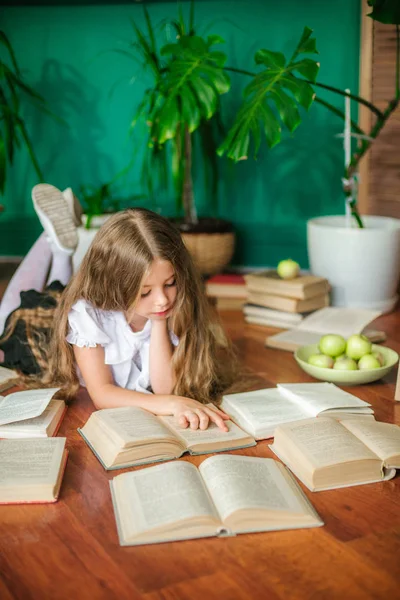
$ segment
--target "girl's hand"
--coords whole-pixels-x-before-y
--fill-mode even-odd
[[[189,427],[194,430],[199,429],[203,430],[207,429],[210,421],[214,423],[223,431],[227,432],[228,428],[224,421],[229,419],[228,415],[216,407],[212,406],[207,406],[195,400],[179,396],[174,398],[172,409],[173,414],[177,420],[180,427],[185,428]]]

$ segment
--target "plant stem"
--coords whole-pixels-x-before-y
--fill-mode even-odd
[[[184,177],[182,193],[182,202],[186,223],[197,223],[198,221],[197,215],[194,202],[192,171],[192,143],[191,134],[187,126],[185,126],[184,143]]]
[[[373,104],[361,97],[353,94],[350,94],[337,88],[324,84],[318,82],[314,82],[310,80],[302,80],[311,85],[323,88],[343,96],[349,97],[354,100],[361,104],[362,104],[371,110],[371,112],[375,113],[378,118],[379,119],[383,118],[383,113]]]
[[[223,69],[224,70],[238,73],[246,75],[253,77],[257,75],[257,73],[255,73],[248,71],[232,67],[224,66]]]

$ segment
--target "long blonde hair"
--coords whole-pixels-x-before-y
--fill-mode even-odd
[[[67,396],[73,397],[79,386],[72,346],[66,342],[68,327],[68,314],[76,301],[82,299],[89,301],[96,309],[127,312],[139,298],[142,282],[155,258],[169,261],[174,269],[177,291],[175,306],[169,325],[171,329],[179,338],[179,343],[174,352],[172,362],[175,379],[174,394],[190,397],[204,403],[218,400],[221,395],[233,382],[237,373],[237,363],[231,346],[209,304],[204,291],[204,286],[177,228],[163,217],[142,207],[119,212],[108,220],[97,233],[77,272],[65,290],[56,313],[54,332],[50,349],[49,377],[64,387]]]

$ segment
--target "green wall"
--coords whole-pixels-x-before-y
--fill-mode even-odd
[[[133,138],[129,134],[129,124],[146,84],[138,65],[112,50],[126,48],[132,38],[131,18],[143,27],[142,5],[136,3],[124,4],[70,5],[53,0],[53,6],[0,6],[0,25],[9,37],[28,83],[45,97],[53,111],[69,124],[63,126],[26,104],[23,109],[46,181],[62,188],[69,185],[78,191],[81,185],[98,185],[112,179],[133,157],[135,161],[130,172],[118,181],[117,193],[127,199],[130,195],[141,193],[140,162],[142,140],[139,130]],[[343,159],[342,140],[334,136],[342,130],[342,121],[318,105],[313,105],[296,132],[271,151],[263,144],[258,160],[250,160],[234,165],[220,158],[219,215],[234,221],[238,234],[238,243],[234,264],[250,266],[273,265],[279,260],[289,256],[299,261],[302,267],[307,267],[305,223],[312,216],[344,212],[341,185]],[[331,2],[316,0],[280,0],[215,1],[205,0],[196,3],[197,22],[209,26],[207,33],[218,33],[225,38],[229,65],[252,70],[254,50],[264,47],[290,54],[298,40],[305,24],[312,28],[317,39],[321,65],[319,81],[358,92],[360,0],[338,0]],[[7,209],[0,217],[0,255],[21,255],[27,251],[41,229],[31,205],[30,190],[38,181],[25,153],[21,150],[9,175],[5,196],[1,201]],[[232,91],[223,103],[224,117],[227,124],[239,104],[244,82],[243,77],[235,74],[232,78]],[[176,2],[152,2],[147,5],[154,23],[176,13]],[[174,214],[173,193],[167,190],[150,207],[167,216]],[[197,173],[195,180],[199,214],[206,214],[208,193],[201,176]],[[320,96],[342,108],[341,97],[323,91]]]

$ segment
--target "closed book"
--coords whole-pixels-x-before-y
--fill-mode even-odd
[[[302,275],[290,280],[285,280],[280,278],[275,270],[267,271],[245,275],[246,284],[249,291],[261,293],[270,294],[303,300],[324,295],[331,289],[328,280],[322,277],[311,275]]]
[[[249,291],[248,300],[250,303],[292,313],[298,313],[307,312],[323,308],[324,307],[329,306],[329,293],[303,300],[258,292]]]
[[[245,299],[243,298],[231,298],[219,297],[215,299],[215,305],[218,310],[242,310]]]
[[[0,504],[41,503],[54,502],[58,499],[68,454],[65,448],[66,438],[53,438],[31,439],[10,439],[0,440]]]
[[[227,298],[240,298],[245,299],[247,296],[246,284],[243,275],[237,274],[217,274],[206,281],[206,293],[208,297]]]
[[[252,325],[256,325],[269,328],[286,330],[292,327],[286,321],[282,321],[275,319],[266,318],[258,317],[254,317],[245,315],[244,318],[245,322]]]
[[[18,384],[19,377],[18,373],[14,370],[3,367],[0,366],[0,392],[4,391]]]
[[[290,313],[285,311],[270,309],[266,307],[254,304],[247,303],[243,305],[243,311],[245,315],[250,317],[275,320],[288,323],[291,327],[297,325],[304,319],[304,315],[300,313]]]

